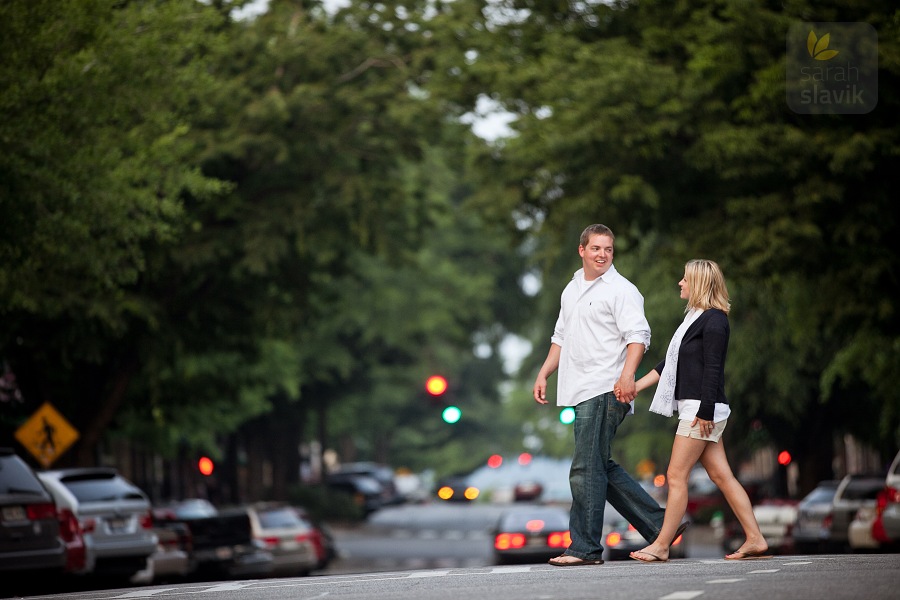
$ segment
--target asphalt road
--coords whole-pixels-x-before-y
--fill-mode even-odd
[[[863,598],[867,600],[896,599],[900,588],[900,554],[817,556],[790,556],[754,561],[727,561],[723,559],[681,559],[662,564],[645,564],[632,561],[609,562],[601,566],[569,567],[564,568],[541,565],[416,570],[269,580],[216,582],[69,593],[63,596],[68,600],[132,600],[142,598],[192,600],[481,600],[597,600],[681,600],[726,598],[730,600],[834,600]]]

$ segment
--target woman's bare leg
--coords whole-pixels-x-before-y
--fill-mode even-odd
[[[630,554],[642,554],[638,559],[651,560],[655,559],[662,560],[668,560],[670,545],[673,539],[686,511],[688,500],[688,485],[690,472],[703,453],[706,446],[715,445],[707,441],[676,435],[674,441],[667,473],[668,493],[664,521],[663,525],[656,540],[642,550]]]
[[[709,443],[700,457],[700,462],[704,467],[712,480],[722,492],[743,529],[746,539],[737,552],[729,556],[733,556],[739,553],[764,553],[768,548],[768,544],[760,531],[759,526],[752,509],[752,505],[746,491],[734,475],[728,463],[724,447],[724,438],[720,438],[719,443]]]

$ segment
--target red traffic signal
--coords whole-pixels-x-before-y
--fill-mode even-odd
[[[201,474],[207,476],[211,475],[214,469],[214,464],[211,458],[204,456],[198,460],[198,468]]]
[[[447,381],[443,376],[437,375],[433,375],[427,379],[425,387],[427,392],[433,396],[439,396],[446,392],[448,385]]]
[[[792,459],[791,455],[788,451],[784,450],[779,453],[777,457],[777,461],[779,465],[785,466],[791,463]]]

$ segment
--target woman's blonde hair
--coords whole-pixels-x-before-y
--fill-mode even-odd
[[[695,308],[705,309],[716,308],[728,314],[730,310],[730,300],[724,276],[717,262],[705,259],[694,259],[687,262],[685,266],[685,279],[689,287],[689,297],[685,311]]]

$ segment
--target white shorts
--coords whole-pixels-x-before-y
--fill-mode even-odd
[[[699,423],[693,427],[690,426],[693,419],[687,420],[679,420],[679,424],[675,435],[707,441],[718,442],[724,431],[727,423],[727,419],[714,423],[713,428],[708,437],[702,436]]]

